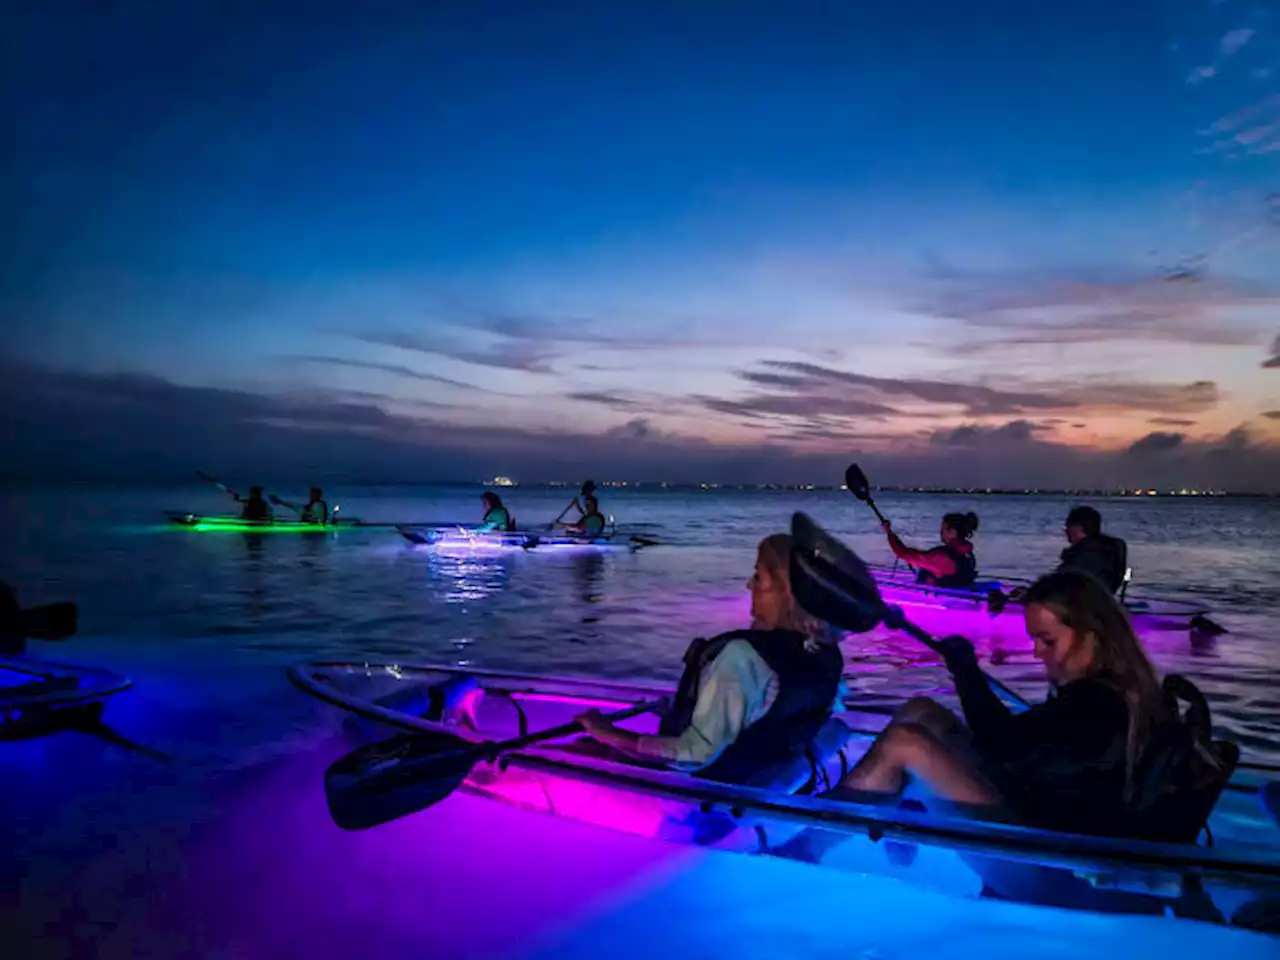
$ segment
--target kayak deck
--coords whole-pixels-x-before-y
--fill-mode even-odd
[[[820,799],[808,793],[834,785],[870,743],[870,731],[855,729],[852,711],[831,721],[845,728],[843,739],[827,735],[820,764],[807,761],[770,782],[747,786],[720,783],[679,772],[632,763],[579,737],[532,745],[472,769],[461,789],[532,810],[665,840],[808,860],[837,868],[891,875],[960,895],[991,895],[1084,908],[1159,913],[1172,903],[1187,909],[1187,891],[1198,885],[1227,916],[1261,896],[1280,896],[1280,831],[1261,811],[1255,795],[1235,791],[1224,794],[1211,822],[1213,847],[1118,840],[1058,833],[922,810]],[[592,706],[605,710],[632,705],[669,692],[664,686],[470,670],[432,665],[321,663],[292,669],[289,676],[302,690],[364,718],[366,734],[394,729],[428,736],[446,732],[472,740],[501,740],[564,723]],[[477,684],[455,711],[462,725],[424,719],[419,708],[424,687],[466,676]],[[411,763],[414,737],[401,734],[390,764]],[[622,725],[638,732],[656,731],[656,711]]]

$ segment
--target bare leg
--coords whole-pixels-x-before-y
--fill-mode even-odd
[[[999,805],[1002,798],[969,757],[962,752],[953,750],[924,726],[895,722],[887,728],[860,762],[828,796],[834,800],[843,792],[867,792],[896,795],[902,791],[908,775],[918,778],[934,795],[959,803],[983,806]]]
[[[954,743],[968,745],[971,741],[972,735],[959,716],[933,699],[925,696],[919,696],[909,699],[895,714],[891,723],[911,725],[923,727],[937,739],[948,745]]]

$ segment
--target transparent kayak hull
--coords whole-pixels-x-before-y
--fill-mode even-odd
[[[579,736],[537,744],[477,765],[460,785],[462,790],[530,810],[667,841],[804,860],[831,867],[895,877],[956,895],[987,896],[1098,911],[1180,915],[1259,928],[1280,899],[1280,831],[1259,805],[1256,785],[1245,783],[1224,794],[1211,822],[1214,846],[1127,841],[1051,832],[922,809],[919,804],[894,807],[819,799],[867,749],[872,731],[857,728],[866,715],[851,710],[830,720],[808,757],[764,771],[752,785],[721,784],[686,773],[638,765]],[[368,739],[401,731],[376,746],[365,746],[387,770],[399,767],[403,789],[365,799],[395,807],[397,816],[414,812],[412,768],[416,749],[430,756],[432,736],[447,733],[470,740],[503,740],[567,722],[591,706],[607,711],[641,703],[671,691],[656,685],[478,671],[431,665],[320,663],[291,669],[291,680],[303,690],[356,716],[348,722]],[[429,690],[459,684],[466,692],[437,719],[426,710]],[[359,776],[327,784],[332,810],[336,794],[360,797]],[[657,730],[657,710],[621,724],[643,733]]]
[[[416,546],[427,547],[441,551],[462,552],[551,551],[562,552],[585,551],[632,551],[652,543],[620,535],[590,539],[537,531],[476,531],[461,527],[421,527],[409,525],[398,525],[397,530],[405,540]]]
[[[95,718],[100,715],[107,698],[132,686],[128,678],[103,669],[43,661],[24,657],[0,657],[0,739],[36,735],[88,716]]]

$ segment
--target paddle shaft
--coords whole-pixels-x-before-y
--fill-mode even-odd
[[[240,495],[215,478],[201,471],[197,471],[197,475],[203,480],[217,487],[226,493],[237,499],[240,499]]]
[[[484,750],[484,755],[491,759],[502,753],[513,751],[538,742],[557,739],[582,731],[582,724],[576,720],[562,725],[503,742],[478,745]],[[603,719],[612,723],[650,712],[662,706],[667,702],[667,697],[662,697],[603,715]]]
[[[577,506],[581,513],[582,509],[579,503],[579,499],[576,495],[571,502],[565,507],[557,518],[548,524],[548,529],[552,529],[561,521],[571,508]]]
[[[907,619],[899,607],[886,606],[886,624],[892,627],[903,631],[919,642],[941,655],[942,649],[936,638],[931,634]],[[1020,709],[1026,709],[1029,705],[1027,701],[1009,687],[984,672],[984,676],[992,690],[1009,704]]]

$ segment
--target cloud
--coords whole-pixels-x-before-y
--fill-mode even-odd
[[[1280,420],[1280,410],[1270,410],[1262,413],[1261,416],[1268,419]]]
[[[1133,272],[1081,270],[1074,274],[980,275],[953,278],[936,284],[932,293],[910,306],[914,312],[961,322],[965,339],[934,344],[951,356],[968,356],[1020,348],[1055,348],[1059,346],[1134,341],[1204,345],[1239,346],[1257,343],[1262,335],[1254,324],[1223,320],[1223,313],[1280,306],[1280,293],[1254,283],[1223,277],[1205,278],[1198,270],[1186,267],[1158,276]]]
[[[6,438],[5,475],[32,478],[179,478],[199,467],[254,482],[367,482],[404,480],[469,480],[502,473],[529,482],[599,474],[604,464],[613,476],[685,482],[837,482],[850,458],[855,457],[883,483],[1019,487],[1142,486],[1208,486],[1242,490],[1274,490],[1280,477],[1280,450],[1241,427],[1208,441],[1186,442],[1159,457],[1139,458],[1054,443],[1043,423],[1019,417],[995,426],[974,423],[946,430],[863,437],[847,423],[817,420],[759,429],[763,442],[727,444],[666,432],[646,417],[634,417],[603,432],[460,425],[439,419],[431,408],[397,407],[398,399],[371,392],[312,390],[305,394],[268,394],[245,390],[185,386],[154,377],[53,371],[0,360],[0,423]]]
[[[1189,419],[1179,418],[1173,417],[1157,416],[1148,419],[1148,423],[1155,425],[1182,427],[1186,427],[1195,426],[1197,421]]]
[[[823,413],[836,416],[885,417],[893,415],[936,415],[960,413],[972,417],[1112,410],[1142,410],[1195,413],[1215,406],[1221,397],[1215,383],[1208,381],[1180,384],[1121,383],[1102,379],[1079,381],[1011,381],[1009,385],[994,386],[989,384],[921,378],[883,378],[830,368],[802,361],[766,361],[761,365],[769,369],[740,371],[739,376],[752,385],[773,387],[775,391],[743,400],[701,399],[705,406],[720,412],[749,416],[776,415],[803,416]],[[903,411],[901,405],[914,402],[927,408]],[[889,399],[898,402],[899,408],[886,406]]]
[[[479,391],[483,389],[474,385],[434,374],[415,370],[402,365],[352,359],[309,355],[285,355],[281,359],[288,361],[378,372],[415,380],[439,384],[461,389]]]
[[[1189,85],[1197,85],[1216,76],[1218,72],[1217,67],[1212,65],[1205,65],[1194,68],[1188,76],[1185,82]]]
[[[527,341],[501,341],[481,348],[475,344],[476,336],[467,337],[467,342],[459,343],[455,337],[438,333],[428,335],[394,331],[374,332],[362,332],[346,334],[362,343],[443,357],[478,366],[538,373],[551,373],[550,361],[558,357],[560,351],[548,345]]]
[[[964,425],[954,428],[934,431],[930,433],[930,443],[942,446],[986,446],[1012,444],[1025,444],[1034,440],[1037,433],[1045,430],[1046,426],[1025,420],[1016,420],[995,427],[972,424]]]
[[[1185,434],[1170,432],[1152,432],[1131,444],[1127,449],[1127,453],[1139,456],[1158,453],[1162,453],[1173,450],[1180,446],[1186,439]]]
[[[1248,44],[1255,34],[1253,29],[1245,27],[1233,29],[1225,34],[1219,42],[1219,49],[1223,57],[1232,57]]]
[[[1266,360],[1262,362],[1261,367],[1268,369],[1280,369],[1280,335],[1278,335],[1272,344],[1270,350],[1271,356]]]
[[[1200,132],[1202,136],[1213,139],[1207,152],[1219,152],[1237,150],[1250,155],[1264,155],[1280,150],[1280,92],[1269,96],[1255,103],[1234,111],[1218,120]]]
[[[565,395],[568,399],[605,406],[618,410],[633,410],[643,408],[644,404],[634,400],[608,393],[584,391],[582,392],[572,392]]]

